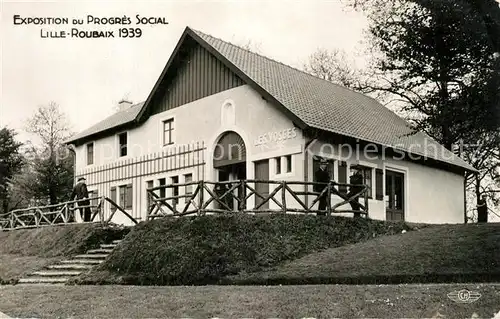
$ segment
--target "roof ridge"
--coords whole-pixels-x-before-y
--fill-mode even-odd
[[[374,100],[380,103],[379,101],[372,97],[368,96],[364,94],[342,85],[334,83],[300,69],[296,68],[292,66],[259,53],[243,48],[238,45],[214,36],[189,27],[187,28],[193,31],[213,38],[233,46],[239,49],[261,57],[271,61],[282,65],[293,70],[300,72],[306,75],[315,79],[318,79],[327,83],[343,89],[351,91],[355,93]]]

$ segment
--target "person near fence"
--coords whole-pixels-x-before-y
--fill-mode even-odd
[[[349,198],[359,193],[364,189],[363,184],[363,178],[362,174],[358,171],[356,171],[350,178],[350,184],[352,184],[352,186],[350,186],[348,194],[346,195],[348,199]],[[360,217],[360,213],[361,209],[359,202],[359,195],[358,195],[350,201],[350,202],[351,207],[354,212],[354,217],[356,218]]]
[[[478,218],[477,222],[480,223],[487,223],[488,209],[487,203],[487,199],[486,195],[482,195],[480,200],[478,202],[477,206]]]
[[[84,177],[80,177],[76,185],[75,185],[71,194],[70,201],[74,200],[76,196],[76,200],[82,200],[78,202],[78,206],[86,206],[88,207],[79,208],[82,219],[86,222],[91,222],[91,210],[89,206],[90,204],[89,196],[86,184],[86,181]],[[84,201],[83,199],[88,199]]]
[[[321,192],[328,186],[326,185],[318,184],[314,184],[313,188],[314,192],[320,193],[318,201],[319,201],[318,211],[317,216],[326,216],[327,199],[328,193],[326,190],[321,196]],[[330,175],[327,169],[327,160],[321,158],[319,168],[315,173],[315,183],[322,183],[326,184],[330,182]]]

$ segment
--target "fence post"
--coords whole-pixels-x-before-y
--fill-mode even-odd
[[[364,197],[365,197],[365,208],[366,212],[365,217],[368,217],[368,186],[366,186]]]
[[[199,183],[198,188],[199,186],[199,200],[198,211],[198,215],[200,215],[202,214],[202,210],[201,212],[204,202],[204,190],[205,192],[204,185],[204,180],[200,180]]]
[[[328,187],[327,192],[327,215],[330,216],[331,216],[331,191],[332,183],[333,182],[329,181],[327,187]]]
[[[284,181],[282,181],[281,189],[282,197],[282,208],[283,214],[286,214],[286,192],[285,194],[286,186],[286,182]]]

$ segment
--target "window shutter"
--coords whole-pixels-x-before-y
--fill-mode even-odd
[[[112,201],[116,203],[117,203],[116,197],[117,197],[116,191],[116,187],[112,187],[110,190],[110,196]],[[111,210],[113,211],[117,209],[114,205],[111,205]]]
[[[376,169],[376,200],[383,200],[384,196],[383,191],[383,170],[381,169]]]
[[[126,204],[126,208],[132,208],[132,201],[133,197],[132,190],[132,184],[130,184],[126,186]]]
[[[347,182],[347,163],[343,161],[341,161],[339,162],[338,171],[338,183],[342,184],[346,184]],[[339,186],[339,192],[343,193],[347,193],[347,186],[341,186],[343,185]]]

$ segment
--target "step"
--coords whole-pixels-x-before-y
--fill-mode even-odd
[[[112,249],[116,247],[118,245],[116,244],[102,244],[99,246],[103,249]]]
[[[84,255],[77,255],[73,258],[80,259],[104,259],[109,255],[107,254],[86,254]]]
[[[104,249],[100,248],[102,249],[94,249],[87,251],[87,254],[100,254],[100,253],[104,254],[108,254],[112,252],[114,250],[110,249]]]
[[[112,243],[114,244],[118,244],[123,240],[119,239],[121,240],[113,240]]]
[[[56,277],[67,276],[77,276],[81,274],[82,273],[81,271],[71,270],[43,270],[41,271],[37,271],[32,273],[31,275],[46,277]]]
[[[68,278],[60,277],[30,277],[26,278],[21,278],[19,281],[19,283],[66,283],[68,280]]]
[[[92,265],[84,264],[71,264],[67,263],[69,264],[65,264],[51,265],[46,267],[49,269],[55,269],[74,270],[87,270],[92,268],[93,267]]]
[[[103,260],[82,259],[73,259],[71,260],[65,260],[61,261],[61,263],[66,264],[85,264],[94,265],[99,264],[103,262]]]

